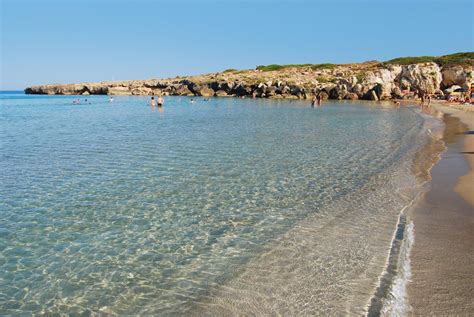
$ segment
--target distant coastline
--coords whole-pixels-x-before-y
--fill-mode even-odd
[[[0,94],[23,94],[25,93],[24,90],[0,90]]]
[[[467,52],[435,57],[411,57],[399,58],[384,62],[372,61],[353,64],[303,64],[258,66],[251,70],[241,70],[229,69],[222,72],[193,76],[159,79],[119,81],[109,81],[90,83],[52,84],[32,86],[25,89],[25,94],[70,95],[138,95],[215,96],[227,96],[284,99],[309,99],[314,94],[319,94],[324,99],[374,100],[413,99],[422,94],[442,94],[461,90],[468,92],[473,81],[474,52]]]

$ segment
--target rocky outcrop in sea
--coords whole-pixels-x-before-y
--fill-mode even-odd
[[[402,65],[396,64],[388,64],[374,61],[364,63],[339,65],[325,64],[315,67],[315,65],[296,65],[277,70],[228,70],[224,72],[193,76],[159,79],[70,84],[55,84],[32,86],[25,89],[25,93],[29,94],[102,95],[157,95],[221,97],[226,96],[248,96],[264,98],[309,99],[314,92],[326,99],[358,99],[373,100],[406,99],[414,98],[423,93],[434,93],[462,88],[466,90],[470,89],[474,75],[472,63],[468,65],[457,65],[441,66],[434,62],[418,63]]]

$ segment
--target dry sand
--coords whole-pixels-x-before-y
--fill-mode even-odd
[[[412,315],[474,315],[474,309],[474,234],[474,113],[435,104],[434,108],[448,114],[444,118],[446,126],[443,136],[447,149],[442,155],[440,160],[431,171],[432,179],[429,190],[422,201],[412,210],[411,217],[414,221],[415,235],[415,242],[411,253],[412,271],[412,279],[408,286],[409,301],[412,307]]]

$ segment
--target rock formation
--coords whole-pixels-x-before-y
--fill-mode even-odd
[[[434,62],[406,64],[382,63],[373,61],[359,64],[332,65],[328,64],[316,65],[290,65],[282,69],[274,70],[231,70],[220,73],[214,73],[197,76],[181,77],[162,79],[72,84],[56,84],[32,86],[25,89],[25,93],[34,94],[105,95],[166,95],[189,96],[248,96],[266,98],[309,99],[313,93],[319,93],[323,98],[336,99],[349,99],[384,100],[396,98],[410,98],[420,93],[434,93],[441,90],[445,90],[455,85],[467,89],[471,87],[474,75],[472,62],[458,65],[441,66]]]

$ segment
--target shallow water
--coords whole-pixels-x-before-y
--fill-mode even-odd
[[[262,287],[257,297],[270,304],[261,306],[262,312],[303,313],[350,311],[356,305],[359,312],[364,309],[363,299],[370,295],[383,266],[400,210],[414,197],[410,191],[398,191],[402,186],[416,186],[410,170],[412,156],[426,139],[425,119],[412,109],[353,102],[327,103],[322,108],[311,109],[306,102],[223,98],[211,100],[169,97],[163,111],[149,107],[144,97],[116,97],[112,104],[106,96],[88,96],[88,103],[72,105],[73,96],[33,96],[2,94],[0,101],[0,275],[0,312],[15,313],[33,312],[54,313],[104,312],[126,314],[177,314],[196,311],[211,312],[217,307],[228,313],[240,312],[239,303],[247,305],[250,292],[236,286],[239,280]],[[312,296],[296,298],[291,307],[281,301],[280,286],[296,279],[304,279],[309,273],[313,276],[311,288],[294,287]],[[253,264],[281,280],[256,281],[251,268]],[[317,306],[312,295],[325,285],[336,285]],[[296,275],[285,274],[293,264]],[[288,247],[288,238],[301,236]],[[316,262],[324,256],[332,258],[326,262]],[[232,291],[223,295],[222,287]]]

